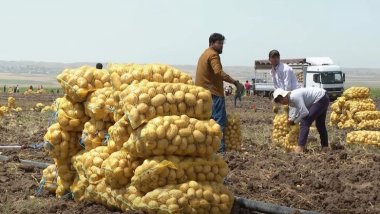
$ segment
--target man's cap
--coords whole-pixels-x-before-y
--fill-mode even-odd
[[[273,101],[275,101],[275,99],[279,96],[286,97],[290,92],[291,91],[286,91],[280,88],[279,88],[275,90],[273,94]]]

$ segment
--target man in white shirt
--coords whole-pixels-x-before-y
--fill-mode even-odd
[[[289,122],[290,124],[299,123],[300,121],[300,133],[297,147],[295,152],[299,153],[304,151],[308,136],[311,124],[315,121],[317,129],[320,135],[321,145],[323,150],[328,147],[328,135],[325,122],[326,118],[327,111],[329,104],[329,97],[324,89],[309,87],[311,88],[302,88],[291,91],[286,91],[282,89],[276,89],[274,92],[274,102],[279,103],[283,105],[288,105],[296,110],[290,115]]]
[[[271,74],[274,85],[275,90],[276,89],[280,88],[287,91],[291,91],[297,88],[298,88],[298,82],[292,68],[286,64],[280,62],[280,55],[279,51],[275,50],[273,50],[269,52],[269,60],[272,65],[272,66]]]

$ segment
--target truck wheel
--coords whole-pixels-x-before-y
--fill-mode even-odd
[[[273,92],[269,92],[269,99],[272,100],[273,94]]]

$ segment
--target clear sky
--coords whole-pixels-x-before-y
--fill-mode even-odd
[[[68,62],[98,61],[107,62],[134,62],[138,63],[157,62],[172,64],[196,65],[199,56],[208,45],[208,38],[211,33],[218,32],[224,34],[227,39],[222,56],[222,65],[235,65],[252,66],[254,59],[266,59],[270,49],[278,49],[284,58],[315,56],[328,56],[344,67],[369,67],[380,68],[380,62],[377,58],[380,54],[380,1],[376,0],[231,0],[176,0],[139,0],[133,1],[117,0],[0,0],[0,60],[22,60]]]

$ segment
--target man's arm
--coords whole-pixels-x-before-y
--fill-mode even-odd
[[[229,83],[234,84],[236,85],[236,81],[223,71],[222,66],[220,61],[220,57],[216,54],[210,57],[210,63],[213,70],[216,75],[220,75],[222,77],[223,81],[225,81]]]
[[[297,97],[296,99],[295,97],[294,104],[296,109],[294,114],[296,118],[294,118],[294,122],[296,123],[299,123],[301,119],[307,116],[308,116],[309,112],[306,106],[305,105],[304,101],[302,97]]]
[[[296,79],[295,75],[292,68],[287,68],[289,69],[284,70],[284,80],[285,90],[290,91],[294,90],[295,89],[297,88],[293,85],[295,84],[294,82]]]

